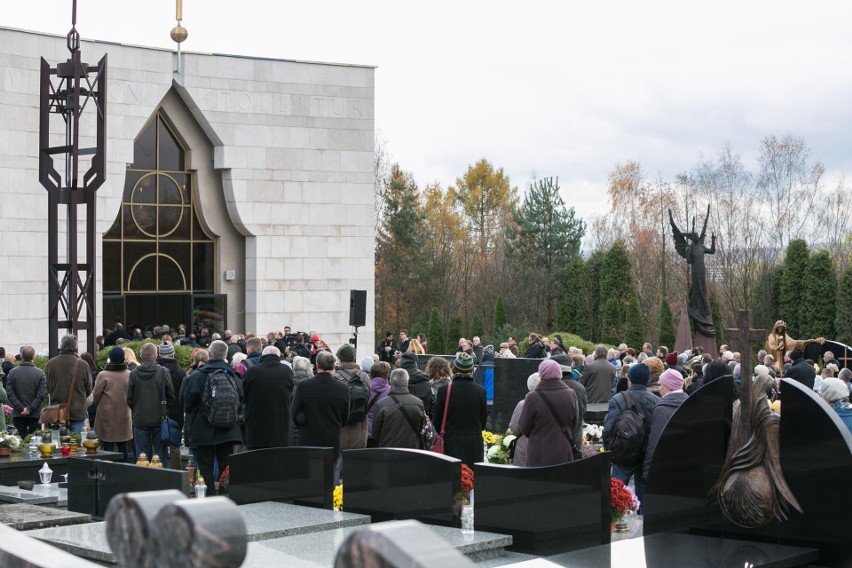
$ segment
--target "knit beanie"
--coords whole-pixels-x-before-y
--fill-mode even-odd
[[[820,389],[820,395],[827,403],[831,404],[837,401],[849,398],[849,390],[845,383],[841,380],[833,377],[824,379],[822,381]]]
[[[790,360],[795,361],[803,358],[803,351],[800,349],[795,349],[790,352]]]
[[[162,358],[175,358],[175,349],[173,345],[170,341],[166,340],[161,343],[158,347],[158,356]]]
[[[109,349],[108,356],[109,362],[114,363],[120,364],[125,362],[125,354],[123,348],[116,346]]]
[[[649,367],[643,363],[639,363],[631,366],[628,372],[628,378],[631,383],[639,385],[647,385],[650,379],[651,371]]]
[[[678,391],[683,389],[684,383],[684,379],[680,372],[674,369],[668,369],[660,375],[659,382],[671,391]]]
[[[665,362],[666,364],[672,367],[677,366],[678,362],[678,351],[673,351],[665,356]]]
[[[370,373],[371,368],[374,363],[374,360],[372,356],[367,356],[362,359],[360,366],[362,370],[368,373]]]
[[[407,370],[412,371],[418,369],[417,362],[417,355],[412,352],[406,352],[401,355],[400,362],[400,367]]]
[[[551,359],[545,359],[539,364],[538,372],[541,380],[558,379],[562,379],[562,371],[559,363]]]
[[[474,360],[467,352],[460,352],[455,359],[452,366],[454,371],[460,374],[472,374],[474,369]]]
[[[338,349],[336,354],[338,359],[342,362],[346,362],[351,363],[355,362],[356,356],[356,352],[353,346],[347,343],[348,344],[344,344]]]

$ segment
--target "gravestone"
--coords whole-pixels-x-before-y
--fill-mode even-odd
[[[345,511],[369,515],[374,522],[393,520],[414,519],[433,524],[451,526],[456,523],[456,512],[454,508],[454,497],[461,492],[461,461],[448,456],[421,450],[385,448],[343,450],[344,492]]]
[[[49,467],[53,470],[53,479],[58,480],[63,474],[68,473],[68,465],[71,460],[92,460],[96,459],[112,461],[123,458],[122,453],[114,452],[99,451],[95,454],[80,453],[66,457],[61,455],[57,449],[53,457],[45,459],[37,455],[31,455],[25,450],[20,452],[14,453],[9,457],[0,458],[0,485],[9,486],[15,486],[20,481],[29,481],[40,482],[38,472],[44,463],[48,463]]]
[[[0,566],[19,568],[94,568],[98,565],[72,555],[48,544],[29,537],[26,533],[17,531],[0,523]]]
[[[305,447],[293,446],[255,450],[233,455],[230,459],[230,496],[238,505],[266,501],[290,502],[296,504],[331,509],[334,485],[333,474],[334,448]]]
[[[514,538],[511,550],[540,555],[551,554],[610,542],[610,474],[611,458],[608,452],[573,462],[545,467],[524,468],[480,463],[473,465],[475,483],[474,520],[476,529],[510,535]]]
[[[69,461],[68,496],[68,510],[86,513],[98,518],[102,518],[111,499],[119,493],[148,491],[177,490],[185,494],[189,492],[189,480],[187,471],[161,468],[153,468],[131,464],[94,460],[79,460],[73,459]]]
[[[845,344],[827,339],[823,345],[816,343],[807,344],[804,350],[804,358],[812,360],[822,368],[824,366],[823,355],[826,351],[831,351],[841,368],[852,368],[852,348]]]
[[[787,521],[775,520],[760,528],[748,529],[737,526],[726,519],[709,495],[721,470],[730,433],[733,397],[732,377],[725,377],[706,385],[689,397],[671,418],[661,437],[654,455],[646,486],[644,534],[650,535],[666,531],[688,531],[692,533],[775,543],[819,549],[819,565],[824,566],[852,566],[852,540],[846,519],[852,507],[852,497],[847,488],[849,473],[852,469],[852,437],[834,412],[809,389],[794,381],[783,378],[781,388],[782,407],[779,442],[780,460],[784,478],[804,512],[791,511]]]
[[[755,343],[759,343],[763,347],[769,332],[765,329],[751,329],[751,310],[739,310],[737,321],[737,328],[725,328],[725,338],[729,343],[732,351],[736,352],[740,352],[743,369],[741,371],[741,376],[749,376],[754,362],[755,351],[752,347]]]
[[[79,524],[91,522],[91,515],[73,512],[46,506],[19,503],[0,505],[0,523],[4,524],[18,530],[31,530],[49,527]]]
[[[527,380],[530,375],[537,372],[542,359],[516,358],[497,358],[494,362],[494,402],[490,419],[492,426],[492,431],[501,434],[507,430],[514,410],[518,402],[523,399],[529,391],[527,387]]]

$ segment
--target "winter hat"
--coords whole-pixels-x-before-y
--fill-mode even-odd
[[[827,403],[831,404],[839,400],[843,400],[849,398],[849,391],[847,386],[841,379],[833,378],[827,378],[822,380],[820,391],[820,395]]]
[[[455,359],[452,366],[454,371],[460,374],[472,374],[474,369],[474,360],[467,352],[460,352]]]
[[[643,363],[632,365],[628,372],[628,378],[631,383],[639,385],[647,385],[650,379],[651,371],[649,367]]]
[[[668,369],[660,375],[659,380],[660,384],[666,386],[671,391],[679,391],[683,389],[684,383],[684,379],[680,372],[674,369]]]
[[[495,350],[494,346],[489,344],[490,345],[486,345],[483,349],[483,356],[489,354],[494,354]]]
[[[678,365],[678,351],[672,351],[666,355],[665,360],[666,365],[673,367]]]
[[[372,356],[365,356],[362,360],[360,364],[362,370],[369,373],[373,364],[374,364],[374,360]]]
[[[125,363],[125,354],[123,348],[116,346],[110,349],[108,353],[109,362],[114,363]]]
[[[803,351],[800,349],[795,349],[790,352],[790,360],[795,361],[803,358]]]
[[[541,380],[556,379],[562,379],[562,371],[560,365],[552,359],[545,359],[539,364],[538,372]]]
[[[556,362],[560,365],[561,371],[564,373],[571,371],[571,360],[568,355],[564,354],[559,354],[551,357],[550,359]]]
[[[412,352],[406,352],[401,355],[400,362],[400,367],[407,370],[417,370],[417,355]]]
[[[160,346],[158,346],[158,356],[162,358],[175,358],[175,349],[172,343],[167,340],[162,342]]]
[[[343,344],[337,351],[336,355],[338,359],[342,362],[346,362],[351,363],[355,362],[356,356],[356,352],[352,345],[348,344]]]

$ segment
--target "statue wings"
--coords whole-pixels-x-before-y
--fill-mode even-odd
[[[669,209],[670,224],[672,228],[676,252],[682,257],[687,258],[687,249],[688,244],[685,236],[677,226],[673,219],[671,209]]]

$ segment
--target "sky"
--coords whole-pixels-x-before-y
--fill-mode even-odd
[[[564,200],[588,221],[608,211],[607,176],[617,162],[639,161],[648,178],[670,180],[729,143],[753,168],[760,138],[790,132],[802,136],[825,166],[829,180],[852,173],[852,2],[720,1],[710,3],[653,1],[635,2],[524,1],[391,1],[183,0],[183,25],[190,31],[184,50],[289,59],[376,65],[376,127],[394,160],[422,186],[439,181],[445,188],[481,157],[502,168],[522,193],[533,179],[558,175]],[[78,0],[77,27],[82,37],[144,46],[175,47],[168,34],[175,22],[175,0]],[[65,35],[70,28],[71,0],[4,0],[1,26]]]

